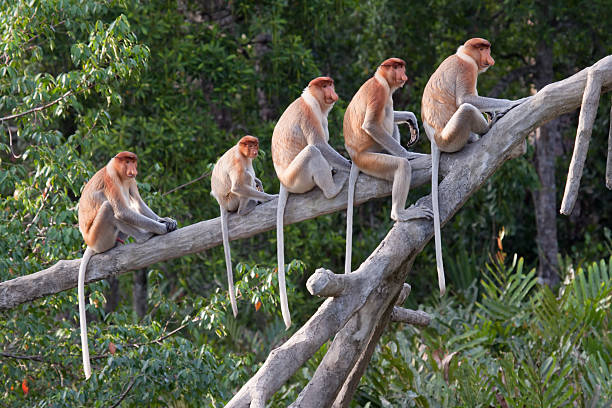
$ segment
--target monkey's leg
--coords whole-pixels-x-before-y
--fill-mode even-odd
[[[393,182],[392,191],[392,199],[391,220],[402,222],[419,218],[431,218],[431,209],[418,206],[412,206],[408,209],[405,209],[406,202],[411,180],[411,167],[408,160],[400,157],[382,153],[367,152],[363,152],[353,157],[353,161],[357,164],[361,171],[372,176],[388,180]]]
[[[308,191],[317,186],[321,189],[325,197],[329,199],[335,197],[342,189],[344,181],[335,183],[332,174],[332,168],[317,147],[308,144],[295,158],[283,173],[283,179],[289,191],[295,193],[303,193]]]
[[[233,270],[231,260],[231,255],[229,242],[228,223],[228,214],[226,209],[222,206],[220,206],[221,224],[223,244],[224,250],[229,293],[231,305],[234,317],[236,317],[238,313],[235,294],[234,288],[233,275]]]
[[[242,216],[249,214],[257,205],[257,201],[251,199],[247,197],[244,197],[240,199],[240,203],[238,208],[237,213]]]
[[[284,213],[289,191],[285,187],[281,182],[279,192],[279,196],[277,210],[277,255],[278,265],[277,267],[279,286],[281,309],[282,316],[287,329],[291,326],[291,321],[287,297],[285,275],[284,252],[284,236],[283,232],[284,220]]]
[[[126,223],[119,220],[115,218],[114,221],[117,229],[127,235],[132,237],[139,243],[144,242],[151,238],[154,234],[149,232],[145,232],[138,228]]]
[[[87,242],[93,242],[92,249],[97,253],[104,252],[112,248],[116,245],[116,241],[119,231],[115,225],[115,218],[111,204],[106,200],[100,207],[92,223],[90,228],[87,232]]]
[[[436,143],[442,152],[455,152],[461,150],[467,142],[472,132],[479,135],[486,133],[489,129],[489,125],[483,115],[475,106],[465,103],[464,102],[453,115],[440,134],[436,134]]]
[[[354,195],[356,182],[360,171],[358,167],[355,163],[352,163],[349,177],[348,192],[347,215],[346,245],[345,256],[345,273],[350,273],[352,269],[352,251],[353,219]]]

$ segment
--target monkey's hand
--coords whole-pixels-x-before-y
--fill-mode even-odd
[[[166,225],[166,232],[171,232],[177,229],[177,221],[169,217],[163,217],[157,221]]]
[[[398,115],[402,120],[395,123],[402,124],[408,124],[410,128],[410,137],[408,142],[406,146],[408,147],[412,145],[418,141],[420,134],[417,119],[413,112],[401,112],[402,116]]]
[[[528,101],[534,97],[530,96],[526,97],[517,100],[511,101],[511,104],[504,110],[496,112],[485,112],[490,116],[489,124],[489,128],[499,120],[510,111],[516,107]]]
[[[255,185],[255,187],[258,191],[263,192],[263,185],[260,179],[256,178],[254,179]]]

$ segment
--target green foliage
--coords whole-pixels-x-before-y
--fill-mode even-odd
[[[131,150],[139,154],[139,189],[156,212],[177,218],[182,226],[219,216],[207,176],[217,158],[247,132],[258,137],[262,147],[254,168],[269,193],[279,189],[269,154],[274,122],[315,75],[333,76],[340,99],[329,115],[330,143],[343,154],[342,121],[347,102],[383,59],[395,55],[406,60],[410,84],[394,94],[395,107],[419,113],[421,91],[434,68],[470,35],[489,37],[498,64],[479,80],[479,92],[484,95],[502,83],[502,97],[523,97],[530,89],[530,65],[543,39],[554,46],[555,76],[560,79],[610,53],[610,32],[605,24],[592,24],[610,8],[606,1],[541,6],[527,2],[432,1],[419,5],[396,0],[233,1],[229,2],[104,0],[6,0],[0,4],[0,215],[0,282],[35,272],[64,259],[79,259],[83,246],[75,215],[82,185],[118,151]],[[568,277],[557,296],[537,286],[531,267],[536,260],[535,226],[530,189],[536,185],[531,145],[526,156],[506,163],[469,201],[443,232],[450,296],[439,301],[429,296],[435,290],[433,244],[416,261],[409,304],[424,304],[439,317],[428,330],[407,329],[386,336],[355,399],[363,406],[493,406],[501,399],[525,406],[575,402],[582,406],[602,406],[610,400],[609,265],[589,263],[611,254],[610,193],[602,185],[608,121],[609,100],[602,98],[602,112],[597,119],[575,216],[558,220],[562,262]],[[111,293],[107,281],[89,285],[90,341],[94,370],[91,382],[82,381],[75,289],[0,313],[0,399],[7,406],[111,406],[121,400],[125,406],[222,406],[257,369],[269,352],[292,333],[284,330],[278,306],[273,232],[231,243],[240,315],[231,316],[221,247],[148,268],[147,315],[136,317],[131,304],[132,279],[120,276],[120,303],[114,311],[103,310]],[[303,287],[308,276],[320,265],[338,271],[343,267],[345,216],[341,212],[285,228],[289,299],[295,328],[307,320],[322,300],[312,298]],[[388,198],[357,206],[353,255],[355,267],[371,253],[391,226]],[[274,406],[286,406],[307,382],[326,349],[325,345],[270,402]],[[491,262],[481,281],[481,267],[498,245],[504,230],[508,251],[524,254],[525,260],[504,266]],[[574,130],[564,136],[557,180],[564,180]],[[410,192],[409,203],[430,192],[428,186]],[[514,69],[526,69],[518,80],[507,82]],[[427,152],[429,143],[424,138],[412,149]]]
[[[355,406],[369,402],[374,406],[417,407],[444,406],[489,407],[504,403],[510,406],[529,406],[554,407],[574,404],[587,407],[605,407],[612,403],[612,346],[610,325],[612,294],[612,258],[568,274],[557,296],[546,286],[537,286],[535,270],[523,271],[523,260],[515,256],[511,264],[490,263],[478,294],[471,289],[464,292],[465,301],[459,303],[452,299],[426,310],[437,317],[427,329],[406,328],[385,336],[359,389]]]

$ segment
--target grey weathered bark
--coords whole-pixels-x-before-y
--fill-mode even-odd
[[[147,269],[141,269],[134,272],[133,277],[133,307],[135,312],[139,319],[141,319],[145,316],[147,309],[148,292],[147,279]]]
[[[138,269],[144,268],[155,263],[203,251],[222,244],[220,217],[187,226],[166,235],[154,237],[145,242],[119,246],[107,252],[93,256],[89,262],[86,277],[86,283],[97,281]],[[78,270],[80,259],[74,260],[63,260],[44,270],[0,283],[0,310],[10,309],[20,304],[76,287]],[[346,208],[347,200],[346,189],[333,199],[326,200],[317,188],[309,193],[298,195],[290,194],[286,207],[285,224],[291,224],[341,210]],[[275,228],[276,212],[276,199],[258,206],[249,215],[241,217],[231,213],[228,220],[230,240],[249,237]],[[388,196],[391,191],[391,183],[363,175],[358,181],[355,197],[356,203],[360,204],[373,198]],[[414,187],[428,183],[431,171],[418,170],[413,172],[412,183]],[[415,153],[416,157],[427,157]]]
[[[552,286],[559,282],[558,271],[559,267],[557,255],[559,251],[558,247],[556,219],[557,215],[556,195],[555,162],[558,155],[561,139],[560,124],[558,119],[554,119],[535,130],[535,149],[534,162],[539,181],[539,187],[532,191],[535,209],[536,229],[536,241],[538,252],[538,277],[540,282]],[[535,79],[535,85],[538,90],[553,82],[553,62],[552,47],[542,40],[538,46],[536,61],[537,68]]]
[[[560,212],[568,216],[571,213],[578,196],[578,192],[588,149],[599,102],[601,90],[601,74],[598,70],[592,69],[588,71],[587,82],[584,93],[579,117],[579,121],[574,150],[569,168],[566,186]]]
[[[385,318],[410,269],[413,260],[433,235],[432,223],[419,220],[411,222],[395,224],[383,241],[365,262],[353,273],[335,281],[334,275],[317,271],[309,280],[308,288],[317,287],[320,293],[326,293],[325,287],[334,285],[334,298],[327,299],[306,324],[281,346],[272,351],[257,373],[247,382],[227,405],[228,408],[241,407],[264,407],[266,402],[334,333],[338,333],[309,383],[292,407],[329,407],[334,403],[342,386],[370,343],[362,339],[371,339],[378,326],[370,323]],[[587,69],[569,78],[547,86],[531,99],[508,113],[479,141],[452,155],[443,155],[442,160],[450,169],[440,185],[440,217],[446,223],[465,202],[511,155],[529,133],[559,115],[570,112],[580,105],[586,81]],[[612,90],[612,55],[594,64],[603,70],[603,93]],[[354,347],[358,342],[363,348]]]

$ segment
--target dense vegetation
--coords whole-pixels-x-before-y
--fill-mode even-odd
[[[479,79],[479,93],[514,98],[528,95],[541,68],[536,63],[544,48],[553,54],[552,80],[559,80],[611,53],[612,33],[604,17],[611,4],[605,0],[544,5],[528,1],[514,2],[434,0],[417,5],[395,0],[234,1],[40,0],[5,0],[0,7],[0,116],[3,120],[0,143],[0,281],[32,273],[66,259],[80,258],[84,246],[77,226],[76,207],[82,186],[116,152],[129,149],[139,155],[141,193],[158,213],[175,217],[181,226],[219,216],[207,175],[218,156],[246,133],[259,137],[263,149],[254,166],[267,191],[279,191],[269,153],[272,128],[283,110],[314,76],[331,75],[341,98],[329,115],[331,144],[345,155],[341,133],[342,116],[351,97],[385,57],[405,58],[411,83],[395,94],[396,107],[419,113],[421,91],[436,66],[471,35],[490,39],[497,64]],[[532,143],[526,155],[505,164],[443,231],[450,296],[438,300],[432,244],[418,256],[410,281],[413,290],[406,304],[433,313],[437,320],[427,330],[395,325],[385,334],[360,387],[354,406],[562,406],[609,406],[612,399],[612,344],[610,330],[612,287],[612,195],[604,186],[606,138],[609,125],[610,97],[603,96],[577,205],[572,217],[557,218],[561,286],[538,286],[536,272],[538,254],[532,190],[540,188]],[[0,397],[7,406],[184,406],[222,406],[255,371],[271,349],[287,338],[278,307],[274,234],[267,233],[232,244],[240,314],[236,320],[230,315],[222,248],[160,264],[139,273],[149,288],[144,313],[132,306],[133,279],[129,274],[120,277],[118,293],[108,281],[89,285],[89,329],[94,377],[83,382],[75,289],[0,313]],[[295,328],[308,319],[319,303],[304,290],[304,281],[319,265],[341,272],[344,259],[344,214],[338,213],[285,228],[289,294]],[[363,262],[389,229],[389,199],[380,199],[356,208],[353,266]],[[575,133],[577,114],[561,119],[562,137],[556,145],[558,186],[564,182]],[[306,383],[318,361],[311,361],[272,402],[285,407]],[[410,202],[430,191],[424,187],[410,193]],[[413,150],[428,152],[428,143],[423,137]]]

